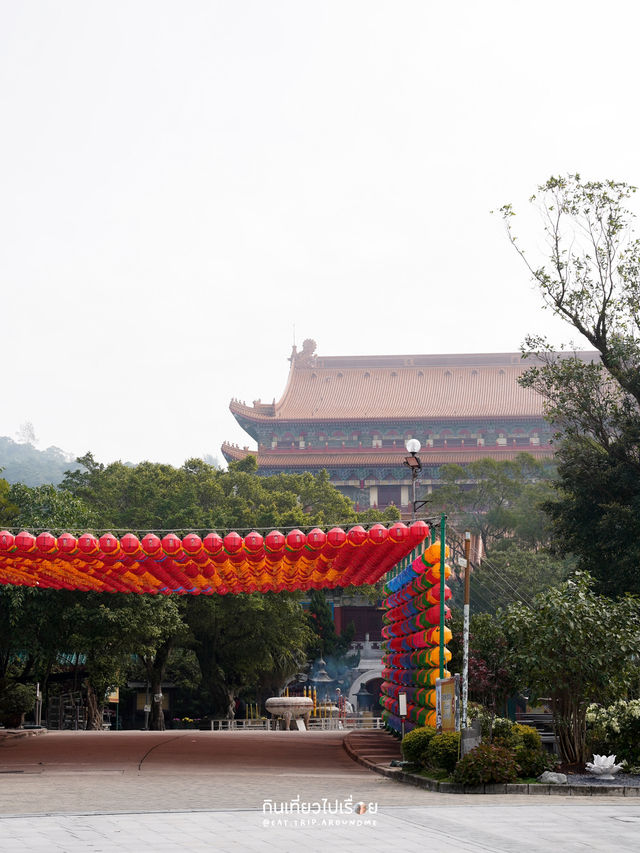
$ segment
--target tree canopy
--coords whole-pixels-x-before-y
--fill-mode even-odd
[[[596,351],[592,357],[570,352],[557,354],[546,340],[534,335],[527,339],[525,353],[537,358],[521,379],[523,385],[534,388],[545,398],[547,413],[557,431],[558,486],[556,495],[547,504],[558,546],[579,556],[579,565],[594,575],[601,589],[613,595],[627,591],[640,592],[640,455],[640,240],[632,233],[633,214],[628,205],[636,188],[617,181],[586,182],[578,175],[550,178],[531,199],[540,207],[549,250],[547,258],[538,264],[521,248],[513,231],[514,208],[506,204],[502,209],[510,240],[524,260],[547,306],[570,324]]]
[[[550,697],[556,731],[563,757],[571,764],[584,764],[586,758],[586,708],[590,702],[609,703],[623,695],[637,681],[640,650],[640,602],[630,596],[615,602],[594,592],[592,581],[587,574],[577,573],[560,586],[539,595],[532,608],[520,603],[511,605],[502,618],[503,629],[509,643],[509,660],[519,680],[521,688],[528,687],[536,697]]]

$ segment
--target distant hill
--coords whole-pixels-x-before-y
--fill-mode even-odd
[[[4,469],[0,475],[11,484],[20,482],[30,486],[36,486],[44,484],[52,484],[57,485],[63,480],[65,470],[74,470],[81,467],[75,461],[75,455],[66,452],[55,446],[50,447],[45,450],[38,450],[33,444],[17,442],[8,437],[0,437],[0,469]]]

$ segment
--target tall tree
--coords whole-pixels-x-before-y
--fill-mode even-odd
[[[566,550],[577,553],[581,567],[589,570],[598,580],[601,589],[613,594],[627,591],[640,592],[640,468],[640,241],[632,231],[633,214],[627,206],[636,189],[620,181],[585,182],[577,175],[550,178],[531,199],[541,209],[549,253],[541,263],[529,259],[513,234],[513,206],[505,205],[502,210],[510,240],[526,264],[541,293],[545,305],[569,323],[597,352],[592,358],[569,353],[555,354],[547,341],[535,335],[527,339],[525,353],[538,358],[521,379],[523,385],[536,389],[545,398],[548,416],[558,429],[558,495],[548,505],[557,539]]]
[[[564,760],[571,764],[583,765],[586,759],[586,707],[592,702],[608,704],[623,695],[638,679],[638,657],[640,653],[640,601],[629,596],[616,602],[594,593],[592,581],[585,573],[578,573],[563,584],[538,596],[532,608],[521,604],[510,605],[502,619],[503,629],[509,643],[509,659],[519,678],[520,688],[529,687],[536,696],[550,697],[556,733]]]

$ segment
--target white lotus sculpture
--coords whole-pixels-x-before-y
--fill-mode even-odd
[[[587,771],[600,778],[606,780],[613,780],[615,775],[622,769],[622,764],[615,764],[616,755],[608,756],[593,754],[593,762],[587,762],[586,767]]]

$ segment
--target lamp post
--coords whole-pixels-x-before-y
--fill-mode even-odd
[[[404,458],[404,464],[409,467],[411,472],[412,490],[412,519],[415,520],[417,507],[416,494],[416,482],[422,469],[422,464],[420,459],[417,455],[421,448],[421,444],[419,440],[413,438],[405,440],[405,448],[410,455]],[[422,502],[423,505],[427,502]]]

